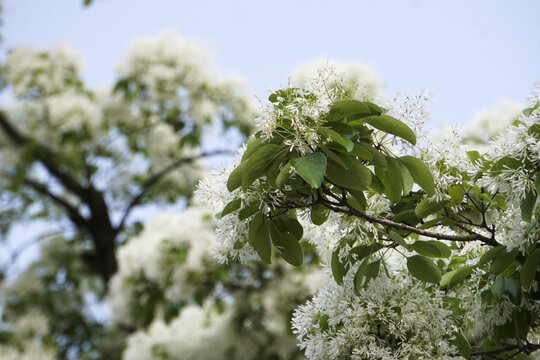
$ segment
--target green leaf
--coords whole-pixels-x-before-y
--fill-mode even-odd
[[[326,175],[329,180],[336,185],[354,190],[363,191],[371,182],[371,174],[369,170],[358,161],[353,161],[353,164],[349,170],[345,170],[340,167],[328,163],[326,171]]]
[[[403,178],[399,164],[395,159],[391,157],[387,157],[387,162],[388,166],[386,170],[383,170],[376,168],[376,174],[381,180],[384,186],[385,193],[390,201],[394,203],[398,203],[400,201],[404,184]]]
[[[498,246],[492,248],[482,255],[478,263],[479,268],[480,267],[490,262],[491,261],[502,252],[506,250],[506,246]]]
[[[318,225],[322,225],[328,219],[329,215],[329,210],[325,207],[323,205],[317,204],[313,206],[312,206],[310,210],[310,217],[313,224]]]
[[[427,217],[427,216],[435,213],[444,208],[448,201],[447,200],[441,201],[430,200],[429,198],[425,198],[415,207],[415,214],[421,219]]]
[[[524,221],[530,223],[532,219],[532,214],[534,206],[536,202],[537,194],[536,195],[532,189],[527,192],[527,193],[521,204],[521,216]]]
[[[280,171],[276,179],[276,185],[278,188],[282,188],[286,181],[289,180],[290,176],[291,176],[290,171],[291,167],[290,163],[287,163]]]
[[[358,294],[360,290],[368,284],[370,280],[375,278],[378,276],[380,265],[381,259],[377,260],[369,264],[369,258],[366,258],[362,263],[358,269],[355,275],[354,282],[355,288],[355,292]]]
[[[529,289],[536,273],[539,269],[540,259],[540,248],[535,248],[527,257],[525,261],[521,267],[520,275],[520,279],[521,285],[525,290]]]
[[[459,268],[446,273],[442,277],[440,283],[441,288],[447,288],[449,289],[460,283],[470,276],[474,267],[470,266],[466,266]]]
[[[352,206],[360,211],[364,211],[367,207],[367,202],[365,197],[363,191],[348,190],[351,196],[346,198],[348,201]]]
[[[264,145],[263,141],[264,140],[258,137],[253,137],[248,141],[246,149],[241,159],[241,162],[247,161],[260,147]]]
[[[267,170],[272,166],[272,160],[279,155],[278,150],[283,147],[275,144],[264,144],[253,153],[245,163],[244,170],[242,174],[242,188],[245,192],[249,186],[257,179],[265,175]]]
[[[237,198],[239,199],[235,199],[226,204],[224,208],[221,213],[221,217],[225,217],[224,216],[229,214],[240,208],[241,204],[241,199]]]
[[[439,268],[429,259],[421,255],[414,255],[407,258],[407,267],[411,275],[419,280],[431,283],[438,283],[441,279],[441,273]]]
[[[422,160],[416,158],[411,156],[404,156],[399,159],[407,167],[412,177],[417,184],[430,196],[434,195],[435,191],[435,185],[433,177],[431,173],[427,167]]]
[[[466,337],[461,333],[455,332],[454,335],[455,337],[452,343],[458,350],[460,354],[461,355],[465,358],[467,359],[471,358],[471,347]]]
[[[303,252],[298,240],[296,240],[294,236],[286,232],[281,232],[276,225],[272,222],[270,222],[270,236],[272,241],[279,252],[281,256],[285,261],[294,266],[298,266],[302,265],[303,261]]]
[[[259,210],[259,202],[257,201],[253,201],[241,210],[240,211],[238,217],[241,221],[246,219],[252,215]]]
[[[362,120],[377,129],[385,132],[399,137],[405,140],[414,145],[416,144],[416,137],[414,133],[407,125],[391,116],[384,114],[377,116],[371,116],[363,118]]]
[[[409,249],[409,245],[405,242],[404,238],[396,231],[395,230],[391,230],[388,235],[392,241],[407,249]]]
[[[352,161],[351,157],[347,156],[347,155],[336,152],[323,145],[320,149],[324,152],[327,157],[328,161],[331,161],[339,165],[345,169],[345,170],[349,170],[352,165]]]
[[[355,254],[356,256],[356,260],[359,261],[385,247],[382,244],[378,243],[373,243],[371,244],[363,245],[359,245],[352,248],[350,252],[351,254]]]
[[[412,248],[417,252],[422,255],[429,257],[440,258],[446,258],[450,257],[451,253],[451,249],[445,244],[439,241],[433,240],[429,240],[427,241],[418,241],[412,244]]]
[[[535,183],[534,181],[535,189],[537,194],[540,194],[540,171],[536,173]]]
[[[227,188],[230,193],[242,185],[242,179],[243,169],[246,163],[242,163],[234,169],[229,176],[227,183]]]
[[[301,157],[296,158],[289,160],[291,165],[295,170],[295,172],[314,188],[319,188],[323,182],[325,173],[327,166],[327,161],[326,157],[323,153],[319,152],[314,152]]]
[[[371,145],[364,142],[358,142],[357,144],[359,148],[361,148],[365,150],[371,154],[371,159],[368,159],[365,155],[361,156],[363,154],[360,149],[356,149],[356,146],[353,150],[353,153],[360,158],[370,161],[375,166],[382,169],[387,169],[387,162],[385,156],[382,154]]]
[[[408,169],[402,162],[398,162],[399,164],[403,180],[403,188],[402,192],[405,196],[405,194],[409,194],[410,192],[413,188],[415,182]]]
[[[511,302],[516,305],[520,305],[521,301],[521,288],[519,280],[516,276],[512,276],[511,278],[507,279],[502,275],[498,275],[493,283],[490,288],[493,294],[497,296],[507,295]]]
[[[465,192],[464,191],[462,187],[458,185],[453,185],[455,186],[450,186],[448,189],[448,193],[452,199],[455,204],[460,204],[463,200]]]
[[[519,249],[515,249],[509,252],[502,251],[495,257],[490,268],[490,273],[494,275],[498,275],[504,271],[508,267],[509,267],[514,260],[517,254],[518,250]]]
[[[322,140],[330,139],[338,144],[342,146],[349,152],[352,150],[354,145],[349,139],[345,138],[335,131],[329,128],[323,127],[319,127],[318,132],[323,138]]]
[[[299,223],[297,219],[291,218],[283,218],[285,219],[280,219],[283,221],[285,229],[298,240],[301,240],[303,236],[303,228],[301,224]]]
[[[366,116],[372,115],[376,109],[367,105],[369,104],[355,100],[345,100],[343,101],[337,101],[332,104],[330,108],[329,112],[327,116],[327,120],[332,121],[340,120],[346,118],[350,121],[350,120],[360,118]]]
[[[272,263],[271,262],[271,257],[272,249],[267,222],[263,214],[259,213],[252,220],[249,225],[248,238],[249,242],[255,249],[262,261],[268,264]]]
[[[370,146],[366,144],[362,143],[354,143],[353,145],[353,149],[351,152],[351,154],[361,159],[365,160],[372,161],[373,159],[372,151],[366,149],[369,147],[370,149]],[[377,150],[373,149],[373,151],[380,155],[382,157],[377,151]]]
[[[342,263],[339,257],[340,248],[338,245],[334,250],[332,254],[331,262],[331,266],[332,274],[335,280],[338,285],[342,285],[343,283],[343,278],[347,271],[347,269],[346,265]]]

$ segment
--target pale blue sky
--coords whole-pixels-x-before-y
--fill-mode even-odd
[[[266,98],[267,89],[286,84],[288,76],[297,65],[318,58],[325,58],[368,63],[376,69],[385,82],[387,96],[398,90],[429,90],[434,93],[433,118],[438,123],[464,123],[481,109],[494,105],[498,99],[505,97],[520,101],[533,89],[534,82],[540,80],[540,1],[465,1],[461,0],[445,1],[412,0],[392,1],[312,1],[276,0],[264,2],[252,0],[209,1],[137,0],[95,0],[90,8],[83,8],[81,0],[4,0],[3,47],[10,47],[22,44],[44,46],[60,42],[66,43],[83,53],[86,59],[85,79],[93,86],[109,84],[114,80],[114,65],[121,59],[132,40],[138,36],[156,35],[164,31],[175,31],[210,47],[220,68],[226,73],[237,73],[247,78],[260,97]]]

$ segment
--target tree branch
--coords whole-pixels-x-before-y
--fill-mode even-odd
[[[417,228],[403,223],[399,223],[386,219],[366,214],[358,210],[347,203],[343,205],[348,209],[337,207],[330,203],[324,202],[324,205],[333,211],[347,214],[358,217],[370,222],[392,227],[401,230],[405,230],[420,235],[441,240],[458,241],[464,242],[473,241],[481,241],[492,246],[499,246],[500,244],[493,239],[491,239],[480,234],[475,233],[467,235],[453,235],[433,232]]]
[[[67,211],[69,217],[75,225],[82,227],[88,227],[88,220],[83,217],[74,206],[69,203],[64,199],[54,194],[44,185],[40,183],[30,179],[25,179],[25,183],[30,187],[36,191],[48,197]]]
[[[209,152],[204,152],[200,154],[180,159],[177,160],[151,176],[144,181],[139,192],[133,197],[126,207],[119,223],[116,228],[116,231],[120,231],[125,225],[127,219],[133,208],[137,206],[148,191],[162,179],[171,172],[181,166],[202,158],[214,156],[218,155],[231,154],[231,152],[226,150],[217,150]]]
[[[9,121],[4,112],[0,111],[0,127],[15,145],[19,147],[24,147],[32,144],[36,146],[36,148],[33,154],[38,161],[67,189],[84,200],[86,194],[85,190],[73,177],[61,170],[58,164],[56,164],[54,160],[57,156],[44,146],[35,142],[18,131]]]

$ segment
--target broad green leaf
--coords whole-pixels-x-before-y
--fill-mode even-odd
[[[291,176],[290,171],[291,167],[290,163],[286,163],[280,171],[276,179],[276,185],[278,188],[282,188],[285,183],[290,177]]]
[[[335,280],[338,285],[342,285],[343,283],[343,278],[347,271],[346,265],[342,263],[339,257],[340,246],[339,248],[339,246],[334,249],[334,250],[332,254],[331,262],[331,266],[332,274]]]
[[[465,266],[460,268],[459,268],[446,273],[442,276],[440,283],[441,288],[447,288],[449,289],[460,283],[470,276],[472,272],[473,268],[472,266]]]
[[[480,159],[480,153],[478,151],[474,150],[472,151],[467,151],[467,155],[470,161],[474,164]]]
[[[332,121],[340,120],[346,118],[350,121],[350,120],[360,118],[366,116],[373,115],[375,108],[372,108],[365,103],[355,100],[344,100],[334,102],[331,106],[329,112],[327,116],[327,120]]]
[[[445,244],[439,241],[433,240],[429,240],[427,241],[418,241],[412,244],[412,248],[417,252],[422,255],[429,257],[442,258],[446,258],[450,257],[451,253],[451,249]]]
[[[427,167],[422,160],[416,158],[411,156],[404,156],[399,159],[407,167],[412,177],[417,184],[430,196],[434,195],[435,191],[435,186],[433,177],[431,173]]]
[[[279,174],[279,172],[281,165],[287,156],[288,152],[287,149],[281,148],[278,152],[273,158],[271,167],[269,169],[266,174],[266,179],[269,185],[273,187],[277,187],[277,177]]]
[[[536,173],[535,183],[534,181],[535,188],[537,195],[540,194],[540,171]]]
[[[425,198],[419,203],[415,209],[415,214],[421,219],[427,217],[427,216],[435,213],[444,208],[448,201],[447,200],[441,201],[430,200],[429,198]]]
[[[363,191],[348,190],[351,196],[347,198],[348,201],[352,206],[361,211],[364,211],[367,207],[367,202],[365,197]]]
[[[504,246],[498,246],[492,248],[482,255],[478,263],[479,268],[480,267],[490,262],[491,261],[501,253],[506,251],[506,247]]]
[[[276,225],[272,222],[270,222],[270,236],[273,243],[280,255],[285,261],[294,266],[298,266],[302,265],[303,261],[303,252],[298,240],[295,239],[294,236],[286,232],[280,232]]]
[[[303,228],[301,224],[299,223],[297,219],[291,218],[284,218],[282,220],[287,231],[288,232],[294,236],[297,240],[301,240],[303,236]]]
[[[373,158],[372,151],[366,149],[366,147],[370,147],[368,146],[370,145],[364,144],[366,146],[362,146],[363,143],[354,143],[353,145],[353,149],[351,152],[351,154],[363,160],[367,160],[369,161],[373,160]],[[373,151],[374,151],[378,153],[374,148]]]
[[[319,188],[323,182],[325,173],[327,166],[327,161],[326,157],[323,153],[319,152],[314,152],[301,157],[295,158],[290,160],[289,164],[294,168],[295,172],[314,188]]]
[[[326,125],[324,126],[329,127],[333,130],[343,135],[353,135],[354,131],[353,128],[341,122],[328,122],[324,124]]]
[[[396,231],[395,230],[391,230],[388,235],[392,241],[407,249],[409,248],[409,246],[405,241],[401,235]]]
[[[247,161],[260,147],[264,145],[263,140],[263,139],[257,137],[253,137],[248,141],[246,150],[243,155],[241,159],[241,162]]]
[[[419,280],[431,283],[438,283],[441,279],[441,273],[439,268],[429,259],[421,255],[414,255],[407,258],[407,267],[411,275]]]
[[[385,156],[382,154],[370,144],[363,142],[357,142],[358,148],[353,149],[353,153],[361,159],[369,160],[375,166],[382,169],[387,169],[387,162]],[[370,153],[371,159],[367,158],[367,156],[361,154],[365,154],[359,149],[361,148]]]
[[[382,244],[378,243],[374,243],[372,244],[364,245],[360,245],[356,246],[351,249],[350,253],[356,255],[356,260],[359,261],[370,255],[375,253],[384,247]]]
[[[458,350],[461,356],[462,356],[466,359],[472,358],[471,357],[471,347],[466,337],[461,333],[455,332],[454,335],[455,337],[452,343]]]
[[[529,190],[526,195],[521,204],[521,216],[524,221],[530,223],[532,219],[532,214],[535,203],[536,202],[537,194],[535,194],[533,190]]]
[[[403,180],[403,189],[402,194],[406,195],[410,193],[410,192],[413,188],[415,182],[408,169],[402,162],[398,162],[399,164]]]
[[[265,144],[260,147],[253,153],[245,163],[244,170],[242,174],[242,188],[245,192],[249,186],[256,180],[261,177],[264,176],[268,168],[272,167],[272,161],[278,153],[278,150],[282,147],[275,144]]]
[[[221,213],[221,217],[225,217],[224,216],[229,214],[240,208],[241,204],[241,199],[237,198],[238,199],[235,199],[226,204],[224,208]]]
[[[414,133],[407,125],[391,116],[384,114],[377,116],[371,116],[363,118],[362,120],[377,129],[396,136],[401,138],[405,140],[414,145],[416,144],[416,137]]]
[[[540,248],[535,248],[527,257],[525,261],[521,267],[520,275],[520,279],[521,285],[525,290],[529,289],[536,273],[539,269],[540,259]]]
[[[385,192],[389,200],[394,203],[398,203],[400,201],[404,184],[403,177],[399,164],[397,160],[391,157],[386,158],[388,166],[386,170],[381,170],[376,167],[376,174],[381,180],[384,186]]]
[[[323,145],[321,149],[327,157],[328,161],[331,161],[339,165],[345,169],[346,170],[350,169],[352,165],[352,161],[351,157],[347,156],[347,155],[336,152]]]
[[[520,305],[521,301],[521,288],[519,280],[517,277],[513,276],[510,278],[506,278],[502,275],[498,275],[493,283],[490,288],[493,294],[497,296],[507,295],[511,302],[516,305]]]
[[[259,203],[258,201],[254,201],[252,202],[242,209],[240,211],[238,217],[240,221],[244,220],[249,217],[255,213],[259,210]]]
[[[371,174],[369,170],[358,161],[353,161],[353,164],[349,170],[345,170],[338,166],[333,165],[329,163],[326,169],[326,175],[329,180],[336,185],[354,190],[363,191],[371,182]]]
[[[460,204],[463,200],[465,192],[464,191],[462,187],[458,185],[453,185],[455,186],[450,186],[448,189],[448,193],[452,199],[455,204]]]
[[[318,225],[322,225],[328,219],[329,215],[330,214],[328,209],[322,205],[318,204],[311,206],[310,217],[313,224]]]
[[[342,146],[349,152],[353,149],[354,144],[350,141],[350,139],[345,138],[341,135],[335,131],[329,128],[323,127],[319,127],[318,132],[323,138],[323,140],[329,139],[333,141]]]
[[[380,265],[381,260],[380,259],[373,262],[369,263],[369,258],[366,258],[362,263],[358,269],[355,275],[354,281],[355,287],[355,292],[357,293],[364,287],[368,284],[370,280],[375,278],[378,276]]]
[[[227,188],[230,193],[242,185],[242,179],[243,169],[246,163],[242,163],[234,169],[229,176],[227,183]]]
[[[516,169],[522,165],[522,163],[518,160],[509,156],[505,156],[497,161],[498,162],[495,162],[491,169],[491,171],[496,173],[501,171],[503,170],[512,169]]]
[[[263,262],[270,264],[271,260],[272,247],[269,235],[269,231],[267,222],[263,214],[259,213],[252,220],[249,225],[249,230],[248,234],[249,242],[254,248]]]
[[[496,255],[494,259],[490,268],[490,273],[494,275],[498,275],[508,268],[514,260],[517,254],[518,250],[519,249],[515,249],[509,252],[503,251]]]

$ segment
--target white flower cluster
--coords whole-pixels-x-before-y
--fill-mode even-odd
[[[333,65],[316,62],[298,69],[292,77],[289,88],[277,92],[277,100],[282,101],[286,99],[286,106],[266,105],[262,112],[261,116],[258,120],[258,124],[266,138],[273,137],[272,133],[277,127],[281,126],[284,118],[288,123],[285,128],[290,129],[292,138],[285,139],[284,143],[292,148],[296,148],[302,153],[309,152],[309,147],[318,144],[319,138],[317,131],[321,123],[321,117],[328,112],[330,104],[336,100],[353,98],[361,100],[371,100],[378,95],[382,86],[376,74],[369,67],[362,65],[346,65],[337,63],[335,68]],[[354,70],[343,74],[341,70]]]
[[[492,107],[481,111],[477,114],[474,117],[464,129],[464,134],[468,143],[472,143],[480,150],[486,151],[489,149],[482,145],[485,145],[507,127],[511,126],[512,122],[519,118],[523,109],[523,104],[514,101],[509,99],[501,99]]]
[[[67,46],[56,46],[48,51],[25,47],[16,49],[9,52],[2,70],[2,75],[5,82],[12,84],[15,94],[19,97],[41,97],[48,96],[62,92],[67,88],[77,86],[80,81],[78,72],[82,66],[82,58]]]
[[[319,89],[342,89],[339,91],[349,91],[349,97],[359,100],[371,100],[376,99],[381,96],[383,84],[378,74],[369,65],[361,63],[353,62],[349,63],[336,60],[317,60],[301,65],[294,70],[290,78],[291,84],[298,87],[306,88],[310,90]],[[322,81],[324,79],[324,87],[312,86]]]
[[[164,213],[147,222],[143,231],[118,250],[118,257],[119,269],[111,281],[110,298],[115,317],[121,322],[131,323],[136,320],[133,310],[137,302],[144,302],[143,296],[149,296],[142,291],[149,282],[158,287],[168,301],[190,300],[193,295],[192,290],[197,284],[190,284],[190,277],[194,274],[209,271],[213,262],[213,255],[211,251],[214,244],[214,217],[203,209],[191,207],[179,214]]]
[[[224,217],[218,222],[216,232],[216,257],[220,263],[227,263],[229,258],[244,263],[257,258],[257,255],[254,248],[247,243],[247,239],[248,235],[247,220],[240,221],[237,216],[240,209]],[[244,204],[248,203],[247,199],[256,198],[255,194],[243,193],[238,189],[231,193],[227,190],[226,184],[229,175],[240,162],[241,157],[245,150],[245,147],[240,149],[239,153],[228,168],[220,171],[213,171],[211,175],[201,180],[195,194],[197,199],[207,207],[211,211],[216,214],[222,211],[226,204],[235,198],[242,198]],[[239,248],[235,246],[238,242],[245,245]],[[260,206],[265,206],[262,202]]]
[[[183,308],[179,317],[167,324],[160,320],[155,321],[147,331],[139,331],[128,338],[126,350],[123,355],[124,360],[194,360],[198,359],[219,360],[228,358],[227,352],[231,346],[230,332],[232,312],[228,311],[221,313],[210,307],[201,307],[194,305]]]
[[[371,281],[358,295],[354,293],[352,275],[351,271],[341,287],[331,280],[322,288],[313,299],[302,306],[295,312],[293,320],[293,331],[297,334],[301,348],[305,349],[305,355],[310,360],[346,358],[361,360],[376,359],[445,359],[455,351],[449,344],[454,328],[451,317],[452,313],[443,306],[442,294],[433,289],[429,290],[405,277],[398,276],[392,279],[383,274]]]
[[[0,359],[5,360],[52,360],[57,358],[53,348],[49,348],[42,343],[43,336],[46,336],[49,330],[49,322],[46,316],[36,310],[32,310],[20,317],[12,326],[13,336],[16,340],[17,344],[0,344]]]
[[[157,37],[147,37],[139,39],[132,45],[127,57],[118,67],[118,71],[120,78],[136,83],[141,93],[140,104],[142,110],[157,114],[173,109],[178,109],[195,123],[205,124],[219,117],[227,116],[228,110],[234,114],[235,122],[250,126],[255,113],[252,99],[248,94],[243,80],[237,77],[227,79],[220,77],[214,69],[214,65],[207,51],[191,41],[174,34],[167,33]]]

